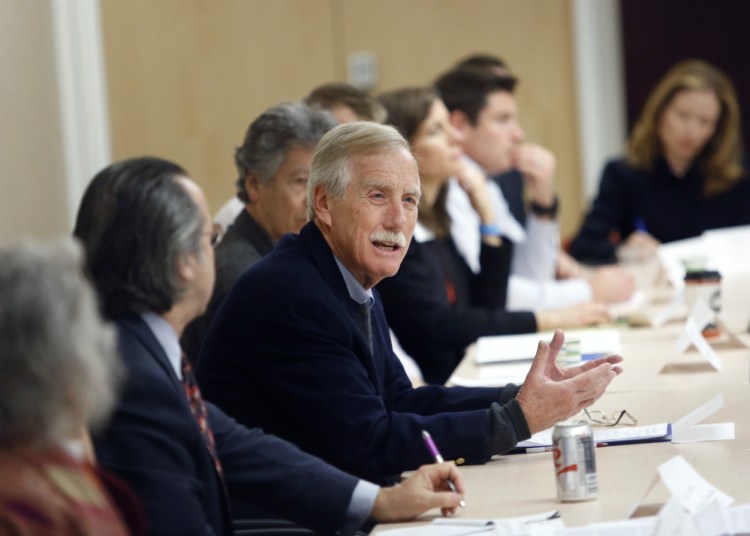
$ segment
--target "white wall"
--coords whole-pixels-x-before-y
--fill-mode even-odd
[[[619,6],[618,0],[573,0],[571,5],[572,15],[577,85],[582,178],[585,207],[596,194],[602,169],[608,159],[624,154],[627,133],[625,104],[624,67]]]
[[[59,201],[66,199],[66,183],[63,174],[64,167],[56,83],[51,9],[48,0],[1,0],[0,5],[0,73],[0,140],[0,240],[4,242],[28,236],[45,237],[68,232],[67,206]]]
[[[26,237],[45,238],[70,234],[79,200],[87,182],[96,171],[109,161],[109,140],[99,32],[98,0],[1,0],[0,5],[0,70],[3,74],[0,83],[0,223],[0,242],[16,241]]]

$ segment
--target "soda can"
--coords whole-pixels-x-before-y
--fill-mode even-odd
[[[582,501],[596,498],[598,490],[593,433],[589,425],[583,422],[563,423],[555,425],[552,436],[553,446],[553,458],[557,488],[557,498],[562,501]]]

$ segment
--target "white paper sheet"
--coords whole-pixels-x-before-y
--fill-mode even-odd
[[[677,346],[679,353],[683,353],[689,348],[691,344],[695,346],[698,351],[701,355],[715,370],[720,371],[722,367],[722,362],[720,358],[702,334],[702,330],[706,323],[699,327],[694,319],[691,315],[686,322],[684,330],[678,339]],[[704,321],[703,316],[698,321]]]
[[[594,441],[598,444],[616,445],[618,443],[639,442],[643,442],[668,439],[669,433],[669,424],[664,423],[645,426],[601,427],[594,428],[593,432],[594,436]],[[518,443],[517,448],[521,449],[552,446],[552,427],[551,428],[538,432],[529,439]]]
[[[724,403],[723,393],[719,393],[706,402],[702,404],[672,424],[673,437],[680,435],[693,426],[710,416],[723,407]]]
[[[698,424],[723,407],[724,403],[723,394],[719,393],[672,424],[666,423],[638,426],[598,427],[593,427],[594,441],[600,446],[610,445],[614,446],[621,443],[649,442],[670,439],[675,443],[683,443],[705,441],[735,439],[735,428],[734,423],[705,424]],[[535,434],[527,440],[518,443],[515,451],[524,451],[530,453],[541,451],[552,446],[552,427]]]
[[[385,531],[380,533],[384,536],[461,536],[477,534],[494,534],[508,536],[532,536],[532,530],[544,527],[559,529],[563,529],[564,525],[557,511],[553,510],[533,515],[510,518],[484,519],[438,518],[433,520],[432,524]],[[538,530],[533,530],[534,534],[538,534]]]
[[[530,361],[534,358],[540,340],[550,341],[554,332],[542,332],[532,334],[482,337],[478,339],[475,359],[478,364],[524,361]],[[620,335],[619,331],[615,329],[583,329],[565,331],[566,339],[571,340],[575,339],[580,340],[580,351],[584,359],[595,355],[616,353],[621,350]]]
[[[466,536],[475,534],[490,533],[494,531],[494,526],[489,526],[473,527],[469,525],[438,525],[434,524],[389,530],[379,533],[384,536]]]
[[[678,532],[679,536],[714,536],[722,532],[724,527],[723,521],[716,517],[718,507],[727,515],[730,521],[731,530],[724,533],[747,532],[750,528],[750,504],[741,505],[724,509],[719,502],[708,505],[705,510],[687,517],[698,532],[694,533]],[[553,531],[555,536],[654,536],[657,524],[657,517],[649,516],[618,521],[594,523],[579,527],[567,528]],[[665,512],[673,525],[678,524],[678,528],[686,527],[673,517],[669,516],[670,512]],[[717,523],[715,531],[710,525],[704,524],[708,523]],[[680,508],[679,503],[674,503]],[[662,536],[664,533],[657,533]]]
[[[681,456],[676,456],[658,467],[658,472],[662,481],[671,493],[685,510],[692,513],[704,508],[710,501],[717,500],[724,506],[728,506],[735,500],[713,486],[707,481]]]

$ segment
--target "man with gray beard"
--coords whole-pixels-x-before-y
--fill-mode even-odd
[[[542,343],[521,392],[515,384],[500,388],[452,388],[430,386],[414,389],[393,352],[381,301],[373,286],[398,271],[413,234],[421,192],[417,165],[404,138],[392,127],[363,122],[337,126],[323,137],[313,156],[307,203],[310,221],[297,236],[285,236],[271,253],[240,277],[217,314],[198,361],[198,375],[205,396],[241,422],[277,434],[345,470],[378,483],[393,482],[400,473],[432,460],[420,437],[423,430],[430,432],[446,458],[461,463],[484,463],[494,454],[506,452],[535,432],[571,416],[592,403],[620,371],[620,356],[611,356],[570,369],[560,369],[554,362],[564,338],[559,331],[549,345]]]

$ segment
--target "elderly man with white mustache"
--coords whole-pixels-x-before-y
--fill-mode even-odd
[[[198,362],[199,379],[205,396],[244,424],[261,427],[354,474],[382,484],[395,481],[400,473],[432,461],[420,434],[428,430],[446,458],[468,463],[484,463],[493,455],[506,452],[532,434],[570,417],[597,399],[620,371],[620,356],[610,356],[570,369],[560,369],[554,362],[564,338],[558,331],[549,344],[542,342],[522,390],[513,384],[502,388],[469,388],[430,386],[413,389],[392,349],[385,316],[375,285],[398,271],[415,228],[420,187],[417,165],[404,138],[393,128],[373,123],[353,123],[336,127],[324,136],[314,154],[308,191],[308,212],[311,220],[297,236],[285,236],[271,253],[242,276],[228,296],[211,327]]]

